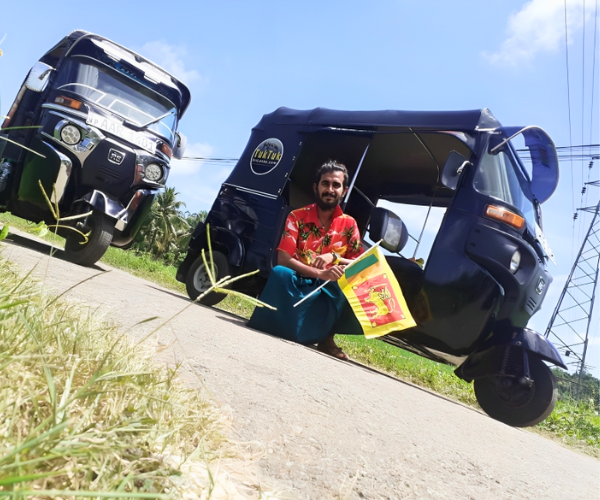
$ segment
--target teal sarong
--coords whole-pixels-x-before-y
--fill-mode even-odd
[[[323,341],[333,333],[362,333],[360,326],[350,309],[346,299],[336,282],[330,282],[296,307],[292,306],[323,284],[322,280],[300,276],[292,269],[282,266],[275,266],[261,295],[260,300],[276,308],[276,311],[261,307],[256,307],[248,323],[249,327],[289,340],[303,344],[313,344]],[[342,331],[336,326],[341,323],[345,325]],[[350,317],[346,316],[349,310]]]

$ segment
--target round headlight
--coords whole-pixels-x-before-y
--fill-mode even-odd
[[[78,144],[81,140],[82,136],[80,130],[76,126],[69,124],[61,128],[60,134],[62,141],[68,145],[74,145]]]
[[[516,273],[519,268],[521,260],[521,255],[519,251],[517,251],[519,250],[515,251],[511,259],[510,264],[510,270],[513,274]]]
[[[158,182],[163,176],[163,171],[162,167],[156,164],[148,164],[145,169],[145,178],[152,182]]]

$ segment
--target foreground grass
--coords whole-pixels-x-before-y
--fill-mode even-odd
[[[336,341],[355,361],[382,371],[471,406],[478,407],[472,385],[457,378],[453,373],[452,367],[431,361],[380,341],[368,340],[361,336],[337,336]],[[596,457],[600,459],[600,417],[591,405],[562,401],[558,401],[556,408],[550,417],[534,428],[538,432]],[[165,287],[185,294],[185,286],[175,280],[176,267],[166,266],[145,254],[141,255],[110,247],[102,261],[109,265],[128,271],[135,275],[155,282]],[[229,296],[216,307],[248,319],[254,307],[237,297]],[[0,214],[0,221],[8,222],[14,227],[26,229],[30,226],[27,222],[5,214]],[[58,240],[63,240],[53,235],[47,235]]]
[[[224,461],[245,462],[220,433],[224,423],[221,411],[198,391],[185,387],[179,382],[175,370],[152,362],[154,351],[145,351],[143,344],[132,345],[128,337],[119,333],[115,327],[102,323],[85,309],[44,294],[39,285],[20,275],[0,257],[0,446],[0,497],[21,498],[58,498],[86,496],[120,498],[208,498],[218,488],[236,494],[228,479],[216,474]],[[257,483],[248,475],[243,489],[257,493]]]

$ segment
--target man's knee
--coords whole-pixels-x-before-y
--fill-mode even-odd
[[[273,276],[281,279],[290,278],[295,274],[295,271],[294,271],[290,268],[283,266],[280,265],[276,266],[272,269],[271,276]]]

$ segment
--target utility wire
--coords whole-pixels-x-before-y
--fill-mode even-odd
[[[568,40],[568,31],[567,20],[568,16],[567,11],[567,0],[564,0],[564,12],[565,44],[566,66],[567,92],[568,115],[569,127],[569,144],[572,148],[572,131],[571,114],[570,91],[569,61]],[[573,165],[571,160],[571,182],[572,186],[571,190],[572,196],[572,210],[575,211],[574,195],[573,172]],[[574,224],[572,230],[572,240],[574,240]]]
[[[593,131],[594,109],[594,90],[595,78],[596,56],[597,35],[598,23],[598,0],[596,0],[595,3],[594,20],[595,18],[594,36],[593,51],[593,55],[592,62],[593,60],[592,75],[591,98],[591,106],[590,129],[590,144],[592,143]]]
[[[567,0],[564,0],[564,17],[565,39],[566,72],[567,86],[568,121],[569,123],[569,145],[572,146],[572,129],[571,114],[570,91],[569,59],[568,42],[568,25]],[[571,186],[572,208],[573,213],[575,213],[573,169],[573,162],[572,159],[570,163],[571,173]],[[572,230],[571,241],[575,242],[575,219],[574,217],[571,232]],[[573,256],[575,249],[573,244],[571,250],[571,258]]]
[[[584,126],[585,104],[585,44],[586,40],[585,31],[585,13],[586,9],[585,0],[583,0],[582,19],[582,84],[582,93],[581,102],[582,106],[581,133],[581,142],[584,143]],[[581,164],[581,178],[583,182],[584,176],[584,165],[582,159]],[[583,191],[581,197],[581,203],[583,203]]]

